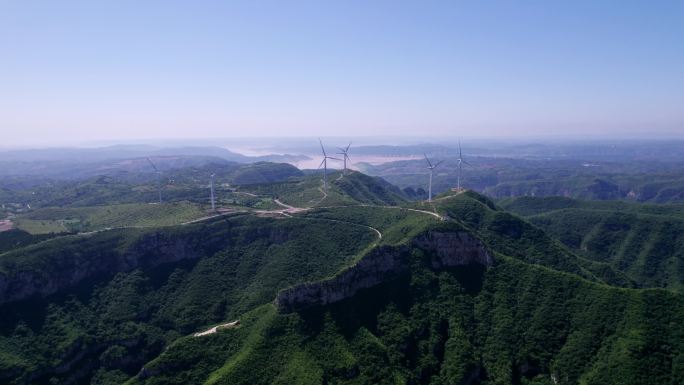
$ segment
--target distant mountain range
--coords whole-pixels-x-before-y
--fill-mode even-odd
[[[36,175],[59,178],[73,179],[114,172],[130,170],[131,164],[138,164],[132,161],[149,157],[159,164],[160,169],[165,169],[192,166],[199,166],[211,163],[224,163],[228,162],[249,163],[266,161],[273,162],[292,162],[309,158],[302,155],[283,155],[247,156],[219,147],[177,147],[167,148],[144,145],[117,145],[108,147],[92,148],[56,148],[0,151],[0,175]],[[147,162],[143,161],[142,168],[135,166],[140,171],[153,171]]]

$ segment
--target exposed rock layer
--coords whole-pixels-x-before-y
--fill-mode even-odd
[[[408,270],[410,265],[410,248],[416,247],[428,253],[432,267],[438,269],[473,264],[478,264],[486,266],[492,265],[494,261],[492,255],[478,239],[466,232],[453,232],[431,231],[413,239],[409,245],[396,247],[388,246],[378,247],[367,254],[353,266],[345,270],[333,278],[317,282],[303,284],[281,291],[274,301],[280,313],[287,313],[313,306],[323,305],[336,302],[353,296],[361,289],[369,288],[396,277]]]
[[[21,300],[35,295],[46,296],[77,284],[87,278],[101,274],[111,274],[123,271],[128,271],[140,267],[148,267],[186,259],[200,257],[202,249],[194,247],[197,243],[190,237],[179,237],[163,236],[159,234],[150,234],[139,239],[133,244],[127,247],[123,247],[117,242],[105,245],[100,249],[92,250],[85,247],[81,249],[76,241],[72,247],[65,250],[56,249],[55,253],[62,253],[66,255],[55,258],[54,264],[48,272],[41,269],[23,269],[6,273],[0,273],[0,304]]]

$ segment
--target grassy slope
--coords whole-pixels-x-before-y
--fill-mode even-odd
[[[223,192],[218,186],[217,194],[219,205],[238,205],[264,210],[280,209],[269,197],[279,198],[285,203],[301,207],[363,204],[396,205],[407,201],[400,190],[379,178],[373,178],[357,172],[342,176],[341,172],[331,172],[329,189],[323,194],[322,183],[318,175],[303,177],[300,173],[291,175],[288,180],[274,183],[259,183],[265,181],[283,179],[281,175],[290,175],[292,167],[288,165],[263,163],[240,167],[236,181],[247,183],[237,192]],[[65,233],[75,231],[90,231],[116,227],[141,227],[174,225],[200,218],[207,215],[198,204],[184,201],[155,205],[143,203],[128,203],[112,205],[76,207],[48,207],[37,209],[19,216],[15,221],[18,228],[33,234]],[[181,199],[170,190],[166,192],[166,199]],[[243,193],[249,192],[258,196]]]
[[[343,196],[336,191],[328,191],[328,197],[324,199],[320,177],[314,176],[305,177],[285,182],[268,184],[259,184],[244,186],[239,190],[256,194],[270,196],[292,206],[301,207],[308,207],[322,205],[324,200],[328,204],[351,204],[358,203],[348,197]]]
[[[382,234],[382,244],[397,244],[416,234],[425,228],[428,224],[436,222],[437,218],[431,215],[407,210],[403,208],[377,207],[371,206],[354,206],[350,207],[342,207],[322,208],[305,212],[300,217],[311,219],[316,218],[334,220],[338,220],[360,224],[378,229]]]
[[[323,193],[322,175],[314,175],[293,179],[285,182],[244,186],[241,190],[261,195],[268,195],[290,205],[298,207],[312,207],[359,204],[394,205],[407,202],[400,190],[379,178],[375,178],[356,172],[351,172],[345,176],[339,171],[333,171],[328,176],[328,189]]]
[[[67,208],[43,208],[32,211],[17,218],[17,227],[33,234],[53,232],[78,231],[91,231],[106,228],[139,226],[143,227],[154,226],[164,226],[175,225],[209,215],[198,205],[187,202],[175,202],[160,204],[128,204]],[[51,224],[57,227],[51,228],[46,224]],[[39,226],[40,222],[47,225]]]
[[[608,263],[625,273],[643,287],[665,287],[680,291],[684,290],[684,207],[677,205],[644,205],[622,202],[590,202],[567,199],[535,199],[527,198],[505,202],[504,206],[528,215],[530,221],[565,244],[592,259]]]
[[[27,232],[34,235],[68,233],[69,231],[68,225],[70,224],[70,221],[62,220],[38,219],[29,219],[22,217],[18,217],[13,220],[15,224],[16,228]]]
[[[334,179],[332,183],[333,188],[340,191],[344,194],[359,202],[370,204],[383,205],[397,205],[406,202],[406,198],[402,192],[396,187],[378,177],[373,177],[354,171],[350,171],[341,177],[333,175]]]

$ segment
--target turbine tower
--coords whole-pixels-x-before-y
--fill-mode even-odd
[[[428,198],[428,202],[431,202],[432,194],[432,183],[433,173],[434,169],[442,163],[442,161],[437,162],[433,165],[430,161],[426,154],[424,154],[426,160],[428,164],[428,168],[430,173],[429,176],[429,181]]]
[[[339,148],[340,151],[342,151],[336,154],[343,155],[344,166],[343,171],[346,175],[347,171],[347,161],[350,160],[348,153],[351,143],[351,141],[346,148]]]
[[[472,167],[472,165],[463,159],[460,140],[459,141],[459,155],[457,159],[458,165],[457,187],[457,188],[460,192],[461,186],[462,168],[462,164],[465,164]]]
[[[159,199],[159,203],[162,203],[162,194],[161,175],[161,171],[159,171],[155,165],[149,157],[147,157],[148,162],[149,162],[157,176],[158,194]]]
[[[323,184],[324,190],[327,190],[327,160],[329,159],[340,160],[340,159],[328,156],[327,155],[321,140],[319,137],[319,141],[321,148],[323,156],[323,159],[321,163],[318,167],[318,169],[320,169],[322,165],[324,169],[324,173]]]
[[[213,173],[210,175],[211,179],[210,183],[211,197],[211,201],[212,211],[215,211],[215,204],[214,185],[214,181],[215,173]]]

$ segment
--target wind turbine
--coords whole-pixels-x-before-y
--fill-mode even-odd
[[[347,169],[347,161],[350,160],[348,153],[351,143],[351,141],[346,148],[340,148],[338,149],[342,152],[336,153],[342,155],[343,155],[344,167],[343,171],[346,175]]]
[[[432,192],[432,184],[433,172],[436,167],[440,165],[443,161],[438,162],[433,165],[430,161],[426,154],[424,154],[426,160],[428,164],[428,169],[430,170],[429,179],[428,201],[429,202],[431,202]]]
[[[322,165],[324,168],[324,176],[323,180],[324,184],[324,189],[328,190],[327,189],[327,160],[329,159],[340,160],[340,159],[328,156],[327,155],[323,146],[322,142],[319,137],[319,141],[321,148],[323,156],[323,159],[321,163],[318,167],[320,169]]]
[[[215,173],[213,173],[210,175],[211,179],[210,185],[211,195],[211,201],[212,211],[215,211],[215,204],[214,185],[214,181]]]
[[[472,167],[472,165],[463,159],[460,140],[459,141],[459,155],[457,159],[458,165],[457,189],[458,190],[462,189],[461,188],[462,165],[463,163],[467,165]]]
[[[162,203],[162,194],[161,177],[161,173],[149,157],[147,157],[147,159],[150,164],[153,168],[157,176],[158,192],[159,199],[159,203]]]

